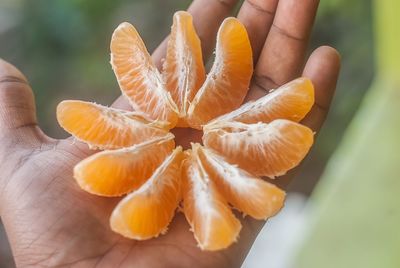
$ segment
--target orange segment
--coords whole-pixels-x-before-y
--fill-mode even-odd
[[[225,121],[236,121],[244,123],[251,124],[260,122],[267,123],[271,122],[276,119],[285,119],[297,122],[301,121],[311,109],[314,103],[314,88],[310,79],[306,78],[299,78],[282,86],[263,97],[255,101],[249,102],[243,105],[238,109],[227,114],[220,116],[208,124]]]
[[[172,151],[175,145],[172,134],[169,134],[164,137],[155,139],[132,147],[109,151],[104,151],[93,155],[85,159],[76,165],[74,169],[74,176],[80,187],[90,193],[102,196],[120,196],[136,189],[142,185],[152,174],[156,169]]]
[[[272,178],[283,175],[289,170],[297,166],[306,155],[313,144],[313,134],[312,130],[304,126],[294,122],[282,119],[278,119],[268,124],[245,124],[236,122],[215,124],[206,129],[203,137],[203,141],[206,147],[213,149],[223,156],[232,164],[236,164],[245,170],[257,176],[267,176]]]
[[[180,172],[181,161],[183,156],[181,147],[177,147],[154,173],[149,180],[145,183],[137,190],[126,196],[117,206],[114,210],[111,216],[110,222],[112,230],[128,238],[140,240],[150,239],[166,232],[167,228],[173,217],[180,201],[181,197],[180,193],[181,189]]]
[[[175,13],[173,23],[171,34],[168,44],[166,59],[164,65],[164,72],[166,84],[166,87],[171,94],[173,99],[178,106],[180,117],[185,117],[190,103],[193,99],[196,93],[203,83],[205,79],[205,71],[202,56],[202,52],[200,40],[197,35],[193,24],[192,17],[188,12],[180,11]]]
[[[132,146],[139,143],[149,140],[155,137],[162,137],[167,134],[167,130],[158,128],[156,123],[147,122],[144,118],[135,121],[135,117],[124,111],[118,110],[93,103],[80,101],[62,101],[57,108],[57,119],[60,125],[68,132],[78,139],[88,143],[90,146],[105,149],[112,149]]]
[[[230,204],[244,213],[256,219],[266,219],[276,214],[283,206],[286,193],[274,185],[254,176],[234,165],[227,163],[225,159],[212,151],[197,144],[198,145],[193,145],[193,151],[204,165],[205,169],[216,184],[218,189]]]
[[[240,222],[236,219],[223,196],[218,192],[217,187],[210,179],[204,169],[202,163],[191,154],[183,163],[182,169],[183,175],[183,208],[186,218],[189,223],[200,248],[204,250],[214,251],[226,248],[236,241],[241,228]]]
[[[238,108],[242,103],[247,93],[253,70],[252,50],[248,36],[245,28],[236,18],[226,18],[218,31],[215,61],[210,72],[207,77],[205,82],[196,95],[188,110],[189,123],[191,127],[200,129],[202,125],[214,118]]]
[[[139,121],[145,124],[168,131],[172,128],[171,127],[170,123],[166,121],[156,120],[151,119],[150,117],[142,112],[136,111],[121,111],[125,116],[131,118],[136,121]]]
[[[163,81],[162,76],[154,65],[148,52],[143,42],[135,28],[130,23],[123,23],[114,31],[111,42],[111,63],[121,89],[123,94],[127,97],[134,109],[146,113],[153,119],[157,119],[170,122],[173,127],[177,123],[177,108],[171,97],[166,90]]]

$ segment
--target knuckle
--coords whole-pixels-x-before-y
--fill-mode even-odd
[[[275,10],[270,10],[263,6],[262,7],[263,2],[259,1],[251,0],[245,0],[246,3],[252,8],[257,11],[261,13],[270,14],[268,15],[274,16],[275,14]]]
[[[298,42],[305,42],[306,40],[306,38],[299,36],[297,36],[289,31],[289,30],[276,24],[277,23],[273,23],[272,28],[274,30],[280,35],[290,40],[292,40]]]

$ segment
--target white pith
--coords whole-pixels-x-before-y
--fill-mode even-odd
[[[189,87],[189,72],[196,72],[196,70],[191,70],[190,67],[192,66],[193,60],[191,51],[185,43],[186,38],[185,37],[185,31],[176,31],[176,36],[177,42],[175,43],[177,47],[177,51],[174,52],[178,54],[176,58],[184,60],[177,60],[177,67],[180,72],[173,74],[177,76],[178,86],[179,88],[183,88],[183,95],[181,101],[183,105],[182,109],[178,112],[180,117],[186,117],[188,99]],[[181,17],[177,16],[177,25],[181,25],[180,18]]]
[[[233,187],[235,191],[239,193],[247,190],[250,188],[244,188],[244,186],[251,187],[257,187],[253,180],[250,179],[246,180],[242,179],[247,176],[248,178],[253,177],[249,174],[245,174],[243,170],[242,170],[236,165],[229,164],[225,159],[211,151],[210,149],[202,148],[203,151],[206,158],[212,165],[212,166],[218,170],[219,174],[224,174],[227,176],[220,176],[225,182],[227,186]],[[248,194],[247,191],[243,193]]]

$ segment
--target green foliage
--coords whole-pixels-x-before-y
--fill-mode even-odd
[[[347,131],[343,142],[331,161],[317,189],[313,199],[317,205],[313,227],[302,251],[296,263],[296,267],[357,267],[372,268],[376,267],[395,268],[400,267],[400,257],[398,253],[400,246],[400,235],[398,228],[400,221],[400,182],[399,178],[400,148],[400,58],[398,49],[400,45],[400,30],[397,26],[400,22],[398,14],[400,10],[400,3],[396,0],[389,0],[381,1],[375,0],[377,60],[377,79],[364,100],[362,106]]]

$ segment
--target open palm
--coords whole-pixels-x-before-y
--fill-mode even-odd
[[[48,137],[37,127],[33,94],[24,76],[13,65],[0,61],[0,137],[1,141],[0,156],[0,214],[6,229],[17,265],[37,267],[45,266],[114,267],[239,267],[263,224],[248,218],[242,220],[243,227],[239,241],[227,250],[213,253],[200,251],[182,214],[178,213],[170,226],[167,234],[156,239],[138,242],[126,239],[110,231],[108,218],[119,199],[97,197],[80,190],[72,177],[72,169],[75,164],[91,153],[84,144],[74,143],[71,139],[57,140]],[[254,99],[267,94],[269,90],[302,75],[312,78],[316,89],[316,104],[303,122],[317,132],[324,121],[336,85],[340,62],[337,52],[329,47],[317,48],[304,65],[308,40],[318,4],[318,0],[246,0],[237,15],[247,28],[252,45],[255,62],[255,70],[248,99]],[[201,39],[205,57],[211,54],[219,25],[236,4],[237,0],[195,0],[189,9],[193,16],[196,29]],[[199,139],[199,133],[189,130],[180,130],[175,133],[177,145]],[[154,61],[159,65],[165,52],[165,40],[153,54]],[[119,98],[114,105],[120,108],[128,108],[126,100]],[[294,171],[281,179],[283,185],[294,176]]]

